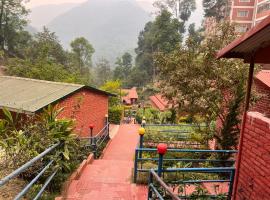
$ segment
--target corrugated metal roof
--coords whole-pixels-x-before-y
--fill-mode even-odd
[[[269,53],[270,39],[270,16],[269,16],[260,23],[251,29],[242,36],[238,38],[221,50],[218,53],[217,57],[220,58],[242,58],[246,60],[244,61],[250,61],[250,55],[257,52],[257,54],[255,54],[255,62],[260,63],[270,63],[270,56],[267,57],[263,56],[259,56],[265,53]]]
[[[12,111],[27,113],[34,113],[50,104],[55,102],[60,99],[74,92],[83,88],[89,89],[97,92],[101,92],[103,94],[109,95],[109,93],[93,88],[82,85],[47,81],[7,76],[0,76],[0,108],[5,107]]]

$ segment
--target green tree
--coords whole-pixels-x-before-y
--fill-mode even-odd
[[[26,58],[28,54],[32,47],[31,46],[33,43],[33,36],[27,31],[19,31],[21,32],[17,32],[17,34],[15,38],[14,39],[14,43],[12,49],[13,54],[14,52],[13,57],[14,55],[20,58]]]
[[[17,54],[22,56],[15,58],[9,58],[7,62],[8,70],[8,75],[13,75],[30,78],[46,80],[52,81],[71,82],[84,84],[88,85],[91,81],[90,70],[87,66],[81,70],[71,62],[69,62],[70,53],[65,51],[59,41],[55,33],[51,32],[46,28],[44,27],[43,31],[36,34],[33,38],[26,32],[20,32],[21,36],[16,38],[17,39],[16,48],[18,53]]]
[[[79,37],[72,41],[70,47],[71,45],[71,55],[75,65],[78,66],[81,72],[83,71],[83,68],[88,67],[89,69],[92,65],[92,56],[95,51],[93,47],[89,42],[88,40],[83,37]]]
[[[26,17],[28,13],[26,9],[23,4],[24,0],[1,0],[0,3],[0,50],[2,50],[12,55],[15,54],[16,41],[18,36],[23,29],[26,24],[27,24]]]
[[[79,73],[68,70],[67,68],[60,64],[49,62],[44,61],[42,60],[34,62],[28,59],[23,59],[13,58],[8,60],[7,67],[8,65],[8,69],[7,71],[8,75],[12,75],[22,77],[38,79],[51,81],[64,82],[76,83],[87,84],[89,83],[88,79],[80,75]]]
[[[188,32],[188,39],[191,40],[196,43],[199,44],[203,41],[204,37],[203,36],[203,30],[204,29],[200,28],[196,30],[195,25],[195,23],[193,23],[189,25]]]
[[[109,61],[103,58],[96,63],[95,72],[95,82],[97,86],[101,86],[105,84],[106,82],[106,81],[110,80],[112,75],[111,68]]]
[[[156,18],[154,22],[148,22],[145,26],[144,30],[139,34],[138,42],[138,46],[135,51],[137,55],[136,60],[136,65],[140,70],[144,72],[146,71],[149,77],[149,81],[155,79],[156,73],[156,68],[153,61],[153,57],[155,53],[160,52],[169,53],[173,51],[176,47],[180,45],[182,36],[179,32],[180,23],[178,19],[173,18],[171,13],[165,10],[163,10]]]
[[[50,32],[48,28],[44,27],[42,32],[38,32],[35,36],[30,49],[27,54],[26,57],[33,61],[33,62],[42,60],[48,62],[56,63],[64,65],[68,64],[67,63],[67,55],[54,32]]]
[[[216,52],[234,39],[235,37],[234,27],[229,25],[228,22],[217,26],[218,34],[208,38],[201,44],[189,40],[185,47],[178,48],[173,52],[169,54],[159,53],[156,57],[156,63],[160,71],[159,78],[159,82],[163,93],[170,100],[175,100],[178,104],[179,111],[184,111],[188,113],[192,116],[197,115],[202,115],[206,123],[210,125],[212,121],[220,119],[222,124],[226,131],[217,131],[216,137],[220,136],[218,141],[220,146],[224,147],[223,142],[227,144],[224,140],[230,139],[230,134],[236,134],[240,130],[233,129],[232,119],[235,120],[235,115],[231,112],[239,112],[242,101],[244,84],[247,74],[246,65],[239,60],[235,59],[230,60],[226,59],[216,60]],[[229,144],[226,149],[234,148],[235,144],[235,139],[231,139]],[[227,100],[223,97],[229,93],[232,97]]]
[[[116,65],[116,66],[113,72],[113,76],[114,80],[118,80],[117,79],[121,80],[125,83],[127,78],[129,75],[131,71],[132,67],[132,55],[130,53],[126,52],[127,53],[123,54],[121,58],[117,58]]]
[[[121,92],[122,82],[119,80],[116,80],[112,81],[106,81],[105,84],[100,87],[100,89],[117,95],[116,97],[110,97],[109,102],[110,107],[115,106],[121,105],[121,96],[124,94],[121,94]]]
[[[149,78],[148,78],[149,76],[146,71],[141,69],[137,67],[133,67],[135,68],[132,68],[131,72],[127,80],[126,86],[129,87],[142,87],[148,83],[149,82]]]

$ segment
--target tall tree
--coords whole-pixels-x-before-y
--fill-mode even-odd
[[[203,36],[203,28],[200,28],[196,30],[195,23],[193,23],[189,25],[188,32],[188,40],[191,40],[196,43],[199,44],[203,41],[204,37]]]
[[[111,79],[111,75],[112,75],[111,71],[111,67],[109,61],[103,58],[96,63],[95,72],[95,81],[96,85],[101,86],[105,84],[106,82],[107,81]]]
[[[42,32],[38,32],[35,36],[30,50],[28,53],[27,57],[31,59],[33,61],[43,60],[44,61],[62,64],[62,65],[66,65],[67,61],[67,56],[55,33],[50,31],[45,27],[44,27]]]
[[[80,71],[81,71],[86,67],[91,67],[92,65],[92,56],[95,51],[93,47],[88,40],[83,37],[78,37],[80,38],[77,38],[71,42],[72,58],[74,59],[75,63],[75,65],[79,67]]]
[[[148,83],[149,81],[147,72],[145,70],[141,70],[141,69],[137,67],[133,67],[129,76],[128,75],[126,86],[130,87],[134,87],[134,86],[138,87],[142,87]]]
[[[16,39],[17,38],[20,31],[22,31],[27,22],[25,18],[28,13],[28,11],[24,6],[23,4],[24,0],[1,0],[0,3],[0,50],[2,50],[10,54],[14,54],[14,50]]]
[[[137,55],[136,60],[136,65],[141,71],[146,71],[149,76],[149,79],[155,79],[156,71],[153,60],[154,53],[161,52],[168,53],[172,51],[181,44],[182,36],[179,31],[179,27],[180,23],[178,19],[173,18],[171,13],[164,9],[156,18],[154,22],[150,22],[146,24],[144,29],[139,35],[138,42],[138,46],[135,50]]]
[[[125,84],[125,82],[131,71],[132,67],[132,55],[129,53],[127,52],[123,54],[121,58],[117,58],[116,65],[116,66],[114,70],[113,78],[116,80],[118,79],[123,81]]]

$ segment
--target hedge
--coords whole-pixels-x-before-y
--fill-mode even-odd
[[[124,109],[123,108],[122,106],[113,106],[109,108],[109,122],[115,124],[120,124],[123,114]]]

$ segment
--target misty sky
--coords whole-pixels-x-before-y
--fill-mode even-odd
[[[26,4],[28,8],[32,8],[38,6],[48,4],[54,4],[71,3],[81,3],[86,1],[88,0],[30,0],[30,2]],[[203,18],[203,11],[202,4],[202,0],[196,0],[197,6],[197,8],[195,12],[193,12],[189,21],[189,23],[195,23],[197,27],[201,25],[201,22]],[[155,0],[136,0],[139,1],[145,1],[152,2]]]
[[[33,7],[46,4],[54,4],[69,3],[79,3],[87,1],[88,0],[31,0],[29,1],[31,2],[27,3],[27,7],[31,7],[29,8]],[[142,0],[145,1],[153,2],[153,0]]]

